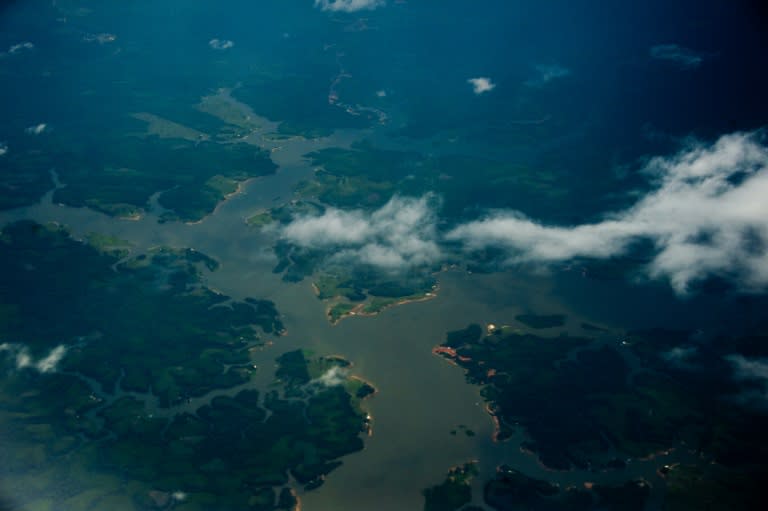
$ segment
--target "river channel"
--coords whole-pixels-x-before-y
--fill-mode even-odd
[[[626,470],[613,473],[594,473],[589,471],[551,472],[539,465],[534,457],[519,450],[522,432],[509,441],[496,444],[492,439],[494,426],[479,395],[479,388],[465,383],[463,371],[431,353],[432,348],[443,340],[446,332],[474,322],[504,324],[525,311],[568,314],[565,330],[578,334],[583,320],[606,327],[602,342],[618,342],[626,328],[659,326],[709,329],[717,328],[686,312],[703,306],[687,304],[657,286],[591,282],[574,271],[556,270],[549,274],[511,270],[488,275],[472,274],[454,268],[439,274],[439,295],[432,300],[395,307],[373,317],[349,317],[332,327],[325,317],[325,305],[314,296],[310,282],[287,283],[271,272],[276,261],[271,249],[275,234],[246,226],[245,218],[252,213],[287,201],[296,183],[310,176],[313,170],[303,155],[322,147],[347,147],[363,133],[341,132],[320,140],[291,139],[271,142],[272,159],[279,165],[278,173],[246,182],[239,193],[220,205],[215,212],[198,223],[158,222],[158,211],[150,211],[137,220],[116,219],[91,210],[53,204],[50,192],[37,205],[0,213],[0,226],[21,219],[64,224],[76,238],[95,231],[131,242],[134,256],[157,246],[191,247],[219,260],[221,268],[205,275],[207,285],[238,300],[250,296],[274,300],[288,332],[255,354],[260,376],[252,385],[263,386],[272,380],[275,357],[298,346],[322,354],[338,354],[353,362],[353,373],[371,381],[380,391],[365,403],[373,419],[373,435],[365,440],[365,450],[346,457],[321,488],[301,495],[304,511],[367,511],[416,510],[423,506],[422,489],[441,482],[450,466],[477,459],[481,477],[477,478],[475,497],[477,505],[482,494],[479,481],[492,475],[497,465],[506,463],[534,477],[544,477],[564,485],[580,485],[588,481],[620,481],[642,476],[658,489],[664,482],[654,473],[661,464],[690,456],[682,449],[650,461],[631,461]],[[461,425],[477,435],[449,434]],[[195,408],[210,400],[218,392],[195,400]],[[728,308],[728,304],[703,304],[711,310]],[[704,317],[723,317],[723,309]]]

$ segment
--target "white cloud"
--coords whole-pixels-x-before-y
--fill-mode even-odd
[[[625,255],[640,242],[649,242],[654,251],[644,270],[649,277],[667,280],[677,293],[685,294],[693,283],[714,276],[731,280],[744,291],[760,291],[768,287],[768,198],[768,152],[759,133],[725,135],[711,145],[691,143],[675,156],[651,158],[644,171],[654,180],[654,188],[626,209],[605,215],[602,221],[572,226],[546,225],[512,210],[491,212],[487,217],[459,225],[442,236],[438,235],[434,199],[429,195],[420,199],[396,197],[376,211],[327,209],[323,215],[298,217],[279,231],[282,238],[300,247],[329,251],[331,262],[341,263],[358,262],[389,270],[405,269],[435,263],[442,258],[439,241],[455,242],[468,252],[491,247],[503,249],[509,264],[527,263],[546,264],[581,258],[602,259]],[[685,353],[669,353],[672,358]]]
[[[84,35],[82,40],[85,42],[97,42],[100,44],[104,44],[113,42],[117,39],[116,35],[109,33],[101,33],[97,34],[88,34]]]
[[[384,0],[315,0],[314,7],[320,7],[323,11],[342,12],[354,12],[362,10],[372,10],[385,5],[386,1]]]
[[[348,371],[343,368],[338,366],[334,366],[327,370],[325,373],[315,380],[315,382],[327,387],[337,386],[342,384],[347,380]]]
[[[474,93],[478,95],[488,92],[494,89],[497,86],[487,77],[477,77],[468,79],[467,82],[472,85]]]
[[[234,42],[230,40],[221,40],[217,38],[209,40],[209,46],[214,49],[219,50],[225,50],[234,47]]]
[[[67,353],[67,346],[60,345],[51,350],[48,355],[36,361],[32,358],[27,347],[21,344],[13,343],[4,343],[0,345],[0,352],[7,352],[15,358],[15,363],[16,369],[23,369],[27,368],[34,369],[42,373],[47,373],[55,371],[59,363]]]
[[[580,257],[605,258],[624,254],[638,240],[650,240],[657,251],[646,270],[651,277],[668,279],[678,293],[685,293],[691,283],[709,276],[721,276],[734,279],[746,290],[764,289],[768,284],[768,152],[757,134],[737,133],[722,137],[711,146],[694,144],[673,157],[651,159],[645,170],[656,178],[656,188],[628,209],[606,216],[602,222],[573,226],[546,226],[513,211],[496,212],[483,219],[458,226],[447,234],[447,240],[463,242],[469,250],[493,246],[506,249],[510,262],[558,262]]]
[[[40,372],[49,372],[54,371],[67,352],[67,348],[63,345],[59,345],[51,351],[48,355],[37,362],[36,367]]]
[[[761,388],[744,391],[735,398],[743,404],[749,405],[754,404],[762,407],[768,404],[768,359],[747,358],[739,354],[735,354],[724,357],[732,365],[735,380],[757,383]]]
[[[10,54],[16,54],[26,50],[34,49],[34,44],[30,42],[26,41],[10,46],[8,52]]]
[[[691,70],[700,67],[705,58],[700,54],[689,49],[680,46],[676,44],[662,44],[651,47],[649,53],[652,58],[659,60],[667,61],[683,69]]]
[[[7,143],[3,142],[0,142],[0,156],[6,155],[8,151],[8,147]]]
[[[17,369],[27,368],[33,365],[32,360],[26,349],[21,349],[17,351],[16,358],[16,365]]]
[[[738,354],[726,356],[726,359],[731,363],[735,373],[736,378],[740,380],[745,380],[762,381],[768,383],[768,359],[750,359]]]
[[[35,135],[39,135],[46,131],[48,127],[46,123],[41,123],[27,128],[26,127],[25,132],[28,134]]]
[[[660,356],[664,360],[670,365],[682,369],[691,369],[694,367],[690,360],[698,354],[698,348],[694,346],[677,346],[665,352],[662,352]]]
[[[392,270],[432,263],[440,258],[440,250],[437,244],[436,224],[431,195],[419,198],[395,197],[379,209],[371,213],[360,210],[346,211],[330,208],[322,215],[298,217],[282,229],[281,236],[296,245],[308,248],[335,250],[334,259],[338,261],[354,261]]]
[[[289,224],[283,231],[283,236],[293,242],[301,246],[317,248],[327,248],[335,245],[354,244],[360,244],[373,235],[370,221],[359,211],[347,212],[330,208],[322,216],[312,217],[300,217]]]
[[[557,64],[551,64],[547,65],[538,65],[535,67],[536,71],[536,77],[525,82],[526,86],[537,87],[542,86],[556,79],[563,78],[570,75],[570,70]]]
[[[382,90],[384,89],[376,91],[376,96],[382,98],[387,96],[387,94],[386,90]]]

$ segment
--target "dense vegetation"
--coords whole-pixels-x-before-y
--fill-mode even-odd
[[[471,325],[464,330],[448,333],[439,353],[465,369],[468,382],[483,386],[482,393],[499,424],[498,439],[508,439],[517,427],[523,428],[530,439],[521,445],[548,467],[563,470],[574,467],[609,470],[623,469],[625,459],[645,457],[674,448],[694,450],[702,464],[659,467],[660,473],[669,479],[669,509],[694,509],[697,503],[729,502],[736,509],[747,509],[760,492],[754,481],[765,480],[764,449],[754,447],[768,423],[760,409],[741,406],[733,399],[740,388],[733,380],[724,358],[735,352],[756,356],[765,354],[765,337],[718,339],[708,344],[691,345],[690,332],[652,330],[635,332],[621,343],[622,349],[587,339],[568,336],[542,337],[499,328],[485,338],[479,325]],[[617,494],[615,490],[596,491],[607,508],[625,509],[622,494],[631,491],[646,493],[643,487],[628,487]],[[485,490],[493,496],[523,476],[508,474]],[[691,357],[683,363],[669,357],[677,346]],[[499,504],[498,509],[515,509],[519,507]],[[524,499],[543,497],[532,494]]]
[[[248,383],[254,370],[248,349],[263,345],[256,329],[278,334],[283,328],[273,302],[251,298],[239,303],[208,289],[202,283],[202,269],[215,270],[219,263],[198,251],[160,249],[119,262],[124,254],[102,249],[115,241],[98,238],[101,249],[73,239],[64,229],[24,221],[5,227],[0,238],[0,421],[3,431],[14,431],[14,443],[0,443],[1,479],[32,493],[19,495],[34,509],[48,509],[54,503],[70,510],[117,506],[121,509],[157,509],[171,505],[185,510],[293,509],[296,501],[288,490],[289,474],[299,483],[315,488],[340,463],[339,458],[363,447],[360,435],[369,425],[358,401],[376,391],[368,384],[347,374],[350,363],[337,357],[309,358],[299,351],[279,357],[278,382],[265,396],[249,388],[235,386]],[[332,367],[336,373],[332,382],[318,379]],[[207,396],[190,408],[194,396]]]

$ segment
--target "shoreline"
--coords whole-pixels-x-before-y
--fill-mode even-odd
[[[249,182],[263,176],[254,176],[241,181],[237,181],[236,190],[224,195],[217,203],[213,210],[199,219],[194,221],[184,221],[184,225],[197,225],[202,223],[211,216],[215,215],[224,204],[232,198],[244,192],[246,186]]]
[[[438,344],[432,348],[431,353],[454,367],[460,368],[464,372],[465,378],[468,371],[457,362],[461,361],[466,357],[462,357],[457,353],[456,349]],[[499,438],[501,434],[501,427],[500,420],[497,415],[493,412],[491,403],[484,399],[484,410],[494,424],[494,431],[491,436],[492,441],[495,443],[501,443],[506,441]]]
[[[357,400],[358,406],[361,412],[365,413],[364,426],[364,430],[363,430],[368,437],[372,437],[374,433],[373,430],[373,417],[369,409],[364,404],[365,402],[374,397],[379,393],[379,388],[371,383],[371,382],[358,375],[348,375],[349,380],[353,380],[361,383],[373,389],[373,392],[361,398],[354,396],[352,397]]]
[[[363,310],[369,303],[364,302],[356,305],[350,310],[344,314],[340,315],[338,319],[334,320],[330,318],[330,313],[332,308],[340,302],[328,304],[326,308],[325,314],[331,326],[336,326],[345,318],[358,316],[361,317],[374,317],[388,309],[407,304],[428,301],[438,297],[439,284],[433,290],[419,297],[412,297],[404,298],[383,306],[379,310],[372,312],[366,312]],[[319,290],[314,283],[312,285],[316,295],[319,295]]]

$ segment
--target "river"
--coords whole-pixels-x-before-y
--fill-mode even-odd
[[[476,459],[482,476],[476,479],[476,504],[482,494],[479,481],[492,475],[497,465],[506,463],[534,477],[545,477],[565,485],[580,485],[587,481],[623,481],[630,477],[646,477],[657,489],[663,482],[654,472],[663,462],[689,457],[681,450],[650,462],[634,461],[624,471],[604,475],[581,470],[555,474],[542,468],[534,457],[519,450],[522,432],[503,444],[492,442],[494,424],[482,405],[478,387],[465,384],[463,371],[431,353],[433,347],[443,341],[445,333],[473,322],[482,324],[511,322],[516,314],[530,311],[568,314],[567,330],[574,331],[583,320],[607,327],[603,342],[617,342],[626,327],[670,326],[715,329],[714,318],[722,318],[729,304],[703,303],[710,310],[717,309],[708,326],[690,312],[702,308],[702,298],[694,305],[679,300],[658,285],[597,282],[582,277],[577,271],[555,271],[552,275],[519,270],[483,275],[453,269],[441,273],[439,295],[432,300],[394,307],[374,317],[349,317],[332,327],[325,317],[325,305],[315,297],[309,281],[288,284],[270,271],[276,262],[271,250],[274,233],[248,227],[243,220],[252,212],[286,202],[297,182],[310,176],[313,170],[302,155],[322,147],[346,147],[363,133],[341,132],[322,140],[284,139],[271,155],[280,168],[276,174],[249,180],[239,193],[220,205],[213,214],[197,223],[159,223],[157,212],[150,211],[138,220],[115,219],[94,211],[53,204],[50,192],[36,205],[0,213],[0,225],[24,218],[65,224],[77,238],[96,231],[132,242],[134,256],[156,246],[191,247],[210,255],[222,264],[218,270],[204,275],[209,286],[238,300],[250,296],[274,300],[288,332],[255,354],[263,386],[272,379],[275,358],[286,351],[300,347],[322,354],[338,354],[353,362],[353,373],[371,381],[380,391],[366,404],[373,418],[373,435],[365,440],[365,450],[346,457],[321,488],[301,495],[304,511],[389,511],[393,509],[417,510],[423,506],[422,489],[442,481],[449,467]],[[448,433],[461,425],[476,432],[475,436]],[[197,407],[210,400],[214,393],[194,401]]]

